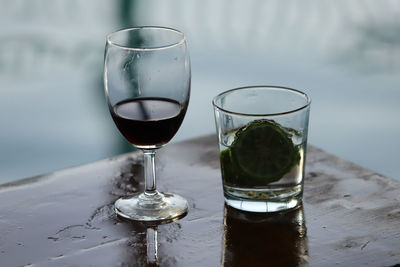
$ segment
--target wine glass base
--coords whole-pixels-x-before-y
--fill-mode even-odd
[[[114,205],[114,209],[117,215],[129,220],[149,222],[162,221],[172,221],[181,218],[186,215],[188,208],[188,204],[186,200],[180,196],[175,194],[158,192],[159,199],[155,201],[147,200],[142,200],[145,198],[144,193],[137,194],[126,198],[121,198],[116,201]]]

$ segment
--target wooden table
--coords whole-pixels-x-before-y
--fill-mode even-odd
[[[312,266],[394,266],[400,263],[400,183],[367,170],[313,147],[308,148],[304,198],[303,206],[293,211],[271,215],[244,213],[224,206],[218,158],[217,138],[212,135],[166,146],[158,153],[158,189],[179,193],[189,201],[189,212],[182,220],[160,225],[149,225],[124,221],[113,214],[113,203],[117,198],[143,189],[142,157],[140,153],[133,153],[0,186],[0,266],[144,266],[148,265],[173,266],[283,266],[307,265]]]

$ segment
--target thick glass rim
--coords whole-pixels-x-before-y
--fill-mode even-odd
[[[311,102],[309,95],[300,90],[288,87],[271,85],[257,85],[253,86],[248,86],[240,87],[228,90],[221,93],[214,97],[212,101],[213,106],[217,109],[226,113],[234,115],[259,117],[272,116],[283,115],[293,113],[304,109],[310,106]],[[217,101],[222,97],[236,91],[243,90],[248,90],[251,89],[276,89],[284,91],[290,91],[299,95],[303,96],[306,101],[305,105],[302,105],[297,108],[291,109],[287,111],[282,112],[270,113],[247,113],[231,111],[224,108],[217,104]]]
[[[134,51],[153,50],[159,50],[166,49],[181,45],[182,44],[186,42],[186,37],[183,32],[180,31],[172,28],[159,26],[142,26],[138,27],[132,27],[118,30],[111,33],[106,36],[106,40],[107,44],[121,49]],[[111,40],[113,36],[123,33],[128,32],[142,30],[149,30],[147,29],[152,29],[168,31],[176,33],[179,36],[181,36],[180,40],[176,42],[172,42],[166,45],[149,47],[130,47],[119,44],[117,43],[119,42],[114,42]]]

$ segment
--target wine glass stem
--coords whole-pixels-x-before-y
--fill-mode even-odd
[[[153,197],[158,194],[157,190],[156,189],[156,176],[155,159],[155,155],[156,151],[154,150],[143,150],[144,156],[144,165],[145,185],[145,189],[144,194],[148,197]]]

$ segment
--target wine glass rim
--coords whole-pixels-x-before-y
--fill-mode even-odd
[[[290,114],[308,108],[311,104],[311,100],[310,96],[306,93],[300,90],[288,87],[283,86],[271,85],[254,85],[252,86],[247,86],[235,88],[225,91],[219,94],[212,99],[212,103],[214,108],[226,113],[236,115],[245,116],[258,117],[274,116]],[[216,102],[222,97],[231,93],[241,90],[253,90],[251,89],[264,90],[269,90],[273,89],[285,91],[289,91],[302,96],[305,99],[306,103],[296,108],[289,109],[286,111],[279,112],[263,113],[246,113],[229,110],[223,107]]]
[[[114,46],[121,49],[128,50],[137,51],[150,50],[148,51],[156,50],[160,50],[167,49],[178,46],[186,42],[186,37],[184,33],[176,29],[168,27],[158,26],[140,26],[138,27],[131,27],[118,30],[111,33],[107,35],[106,40],[108,45]],[[112,41],[111,38],[117,34],[124,33],[122,32],[127,32],[141,30],[146,30],[148,29],[152,29],[163,30],[173,32],[182,37],[176,42],[172,42],[166,45],[155,46],[147,47],[130,47],[122,45],[117,42]]]

